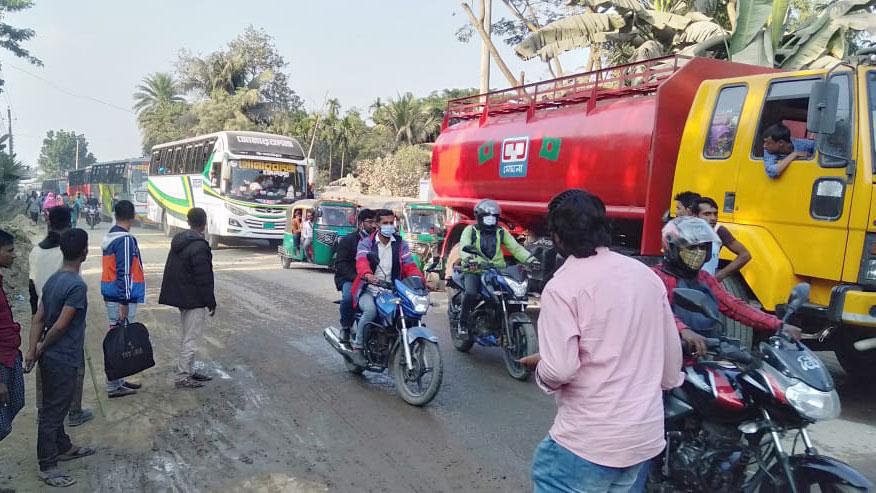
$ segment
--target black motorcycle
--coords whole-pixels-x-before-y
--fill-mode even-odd
[[[840,403],[831,375],[816,355],[803,345],[791,339],[780,331],[753,351],[745,350],[738,341],[726,338],[708,339],[709,356],[687,361],[683,369],[685,377],[684,384],[664,396],[666,448],[654,461],[648,483],[648,492],[755,492],[868,491],[873,484],[852,467],[836,459],[819,454],[806,430],[810,424],[839,417]],[[679,307],[702,314],[720,326],[719,318],[708,305],[702,292],[688,289],[676,289],[673,293],[674,303]],[[793,291],[785,311],[784,322],[808,299],[809,286],[801,283]],[[791,436],[794,440],[790,451],[786,450],[787,441],[782,440]],[[798,440],[802,445],[803,453],[797,453]]]
[[[459,325],[464,294],[464,273],[460,266],[455,267],[452,279],[448,280],[448,286],[451,290],[448,305],[448,312],[452,342],[455,348],[462,352],[468,352],[475,343],[487,347],[501,347],[503,351],[503,359],[508,373],[515,379],[524,381],[529,378],[531,370],[519,363],[518,359],[538,352],[538,340],[536,330],[526,310],[528,303],[528,287],[527,272],[523,266],[517,265],[502,269],[488,267],[481,275],[480,300],[471,313],[466,333],[461,332]],[[466,253],[481,256],[475,247],[469,245],[462,248]]]
[[[87,205],[85,208],[86,221],[90,228],[90,229],[94,229],[95,226],[101,222],[101,218],[100,211],[98,207],[93,205]]]

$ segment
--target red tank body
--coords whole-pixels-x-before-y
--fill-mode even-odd
[[[473,205],[483,197],[498,200],[505,218],[524,227],[536,229],[543,224],[548,202],[556,194],[568,188],[583,188],[598,195],[606,204],[609,217],[632,220],[641,238],[640,251],[644,256],[660,254],[659,234],[662,216],[671,203],[670,196],[679,143],[691,103],[702,80],[764,72],[770,69],[701,58],[667,57],[451,101],[432,154],[432,184],[437,197],[434,201],[470,216]]]

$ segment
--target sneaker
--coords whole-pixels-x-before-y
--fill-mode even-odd
[[[211,381],[212,379],[213,378],[205,374],[197,372],[195,372],[190,375],[190,378],[196,381],[202,382]]]
[[[111,398],[123,397],[125,396],[137,394],[137,390],[123,386],[115,390],[108,392],[108,397]]]
[[[350,339],[351,329],[350,327],[341,328],[339,340],[343,343],[348,344],[350,343]]]
[[[71,427],[76,427],[81,425],[93,419],[93,414],[91,410],[87,409],[82,409],[77,412],[69,412],[67,419],[67,425]]]
[[[137,390],[141,388],[142,384],[135,383],[126,381],[123,381],[123,386],[127,388]]]
[[[187,388],[192,389],[204,387],[204,383],[195,380],[191,377],[187,377],[183,379],[175,382],[175,388]]]

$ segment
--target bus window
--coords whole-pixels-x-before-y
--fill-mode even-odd
[[[732,151],[739,119],[748,89],[744,85],[721,88],[709,128],[704,150],[704,157],[712,159],[725,159],[730,157]]]
[[[813,135],[807,134],[806,127],[809,99],[813,83],[818,79],[795,79],[793,80],[779,80],[771,84],[763,107],[758,130],[755,136],[755,141],[752,146],[753,155],[757,158],[763,158],[763,133],[770,126],[779,122],[790,128],[792,139],[814,139]]]

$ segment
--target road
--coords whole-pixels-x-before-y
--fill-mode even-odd
[[[444,294],[432,295],[439,304],[426,319],[440,338],[445,367],[444,383],[436,399],[427,408],[414,408],[400,401],[388,376],[372,374],[356,377],[346,373],[339,357],[322,339],[322,327],[337,324],[336,294],[330,272],[299,266],[284,271],[267,245],[248,244],[219,248],[214,254],[219,310],[207,329],[199,359],[216,379],[200,390],[176,390],[173,386],[179,319],[176,310],[156,305],[169,239],[153,229],[137,229],[146,270],[147,302],[137,315],[151,330],[157,366],[132,379],[145,385],[138,395],[107,401],[101,392],[107,415],[70,432],[75,442],[96,446],[98,455],[67,464],[78,482],[73,491],[527,491],[531,452],[550,427],[555,404],[531,383],[519,383],[506,375],[498,350],[476,349],[467,355],[456,352],[449,341]],[[876,396],[873,384],[848,383],[836,367],[844,408],[842,419],[814,426],[813,434],[822,451],[850,462],[871,478],[876,478],[876,428],[873,421]],[[40,488],[36,475],[33,379],[28,375],[28,401],[0,455],[0,486],[30,491]],[[99,379],[102,374],[101,342],[106,321],[99,293],[99,242],[107,226],[92,231],[90,257],[82,271],[91,288],[87,345]],[[85,405],[98,412],[94,389],[87,381]]]

